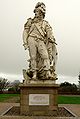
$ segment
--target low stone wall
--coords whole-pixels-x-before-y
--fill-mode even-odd
[[[50,117],[44,116],[46,117],[42,116],[30,116],[32,117],[26,116],[0,116],[0,119],[79,119],[79,117],[75,118],[77,117]]]

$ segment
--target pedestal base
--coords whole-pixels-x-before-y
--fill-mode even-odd
[[[20,103],[20,114],[23,115],[31,114],[36,115],[45,115],[49,112],[55,110],[57,110],[58,106],[57,99],[57,94],[58,96],[57,92],[59,85],[57,84],[29,84],[23,85],[24,84],[20,85],[21,96]]]

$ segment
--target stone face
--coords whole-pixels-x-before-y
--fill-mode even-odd
[[[51,84],[53,85],[49,84],[45,85],[46,84],[37,84],[39,85],[35,84],[31,84],[25,85],[22,84],[20,87],[21,92],[20,107],[20,114],[23,115],[28,115],[26,114],[31,113],[39,115],[41,115],[39,114],[43,115],[47,113],[49,112],[47,111],[56,110],[57,110],[58,105],[57,100],[57,90],[59,86],[56,84]]]

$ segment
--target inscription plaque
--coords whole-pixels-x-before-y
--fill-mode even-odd
[[[29,105],[49,105],[49,94],[29,94]]]

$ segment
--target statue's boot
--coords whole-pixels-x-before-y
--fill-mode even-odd
[[[33,77],[32,78],[33,80],[37,80],[37,72],[35,72],[37,71],[33,72]]]
[[[46,71],[46,76],[47,80],[48,78],[52,78],[51,72],[50,71]]]

